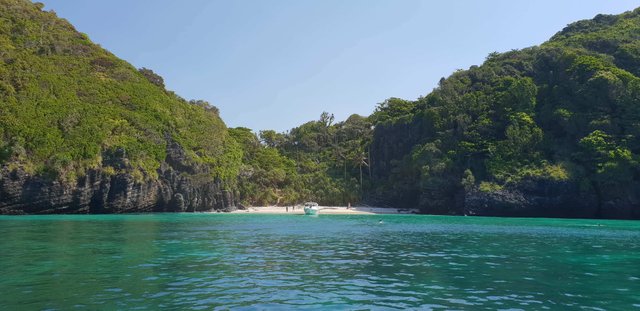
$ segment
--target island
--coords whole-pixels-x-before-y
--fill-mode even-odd
[[[417,100],[390,98],[372,107],[370,116],[353,115],[338,122],[330,112],[283,133],[267,130],[257,133],[246,127],[228,128],[220,117],[218,108],[202,100],[187,100],[165,87],[163,78],[147,68],[137,68],[104,49],[41,4],[20,0],[0,0],[0,214],[187,212],[236,210],[240,206],[287,206],[311,200],[327,206],[367,205],[400,209],[416,209],[425,214],[640,219],[640,9],[617,15],[603,15],[572,23],[539,46],[488,55],[484,63],[452,73],[433,90]]]

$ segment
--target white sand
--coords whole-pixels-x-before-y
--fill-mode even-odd
[[[319,214],[350,214],[354,215],[359,214],[409,214],[419,212],[415,209],[401,209],[391,208],[369,207],[353,207],[349,208],[345,207],[329,206],[319,206],[320,209]],[[237,210],[230,213],[241,213],[264,214],[304,214],[303,206],[288,206],[288,208],[284,206],[264,206],[260,207],[249,207],[245,210]]]

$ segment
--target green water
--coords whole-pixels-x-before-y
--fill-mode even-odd
[[[192,310],[231,309],[372,309],[545,310],[640,310],[640,222],[618,221],[444,217],[405,215],[366,216],[324,215],[317,217],[285,215],[191,214],[154,214],[150,215],[47,216],[0,217],[0,309],[5,310],[133,310],[182,309]]]

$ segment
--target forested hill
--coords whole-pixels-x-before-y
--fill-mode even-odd
[[[364,204],[394,207],[418,207],[425,213],[467,215],[640,218],[640,9],[615,16],[604,15],[571,24],[540,46],[489,55],[484,63],[445,77],[431,93],[414,101],[391,98],[378,105],[369,117],[354,115],[339,123],[328,113],[287,132],[262,131],[257,135],[247,128],[227,129],[214,106],[199,100],[187,101],[165,88],[162,78],[148,69],[138,69],[112,55],[41,4],[22,0],[0,0],[0,213],[113,213],[117,212],[229,210],[241,205],[290,204],[311,200],[324,204]]]
[[[640,8],[617,16],[599,15],[592,19],[571,24],[541,46],[489,56],[483,65],[456,72],[442,81],[433,92],[409,105],[382,107],[381,112],[389,115],[385,121],[376,124],[371,147],[374,188],[369,193],[406,206],[418,205],[427,213],[533,216],[640,218],[640,78]]]
[[[204,210],[234,206],[232,193],[241,159],[239,147],[230,136],[215,107],[201,101],[188,102],[164,88],[162,78],[147,69],[137,69],[92,42],[65,20],[58,18],[54,12],[42,10],[43,5],[25,0],[0,0],[0,213],[181,211],[186,210]]]
[[[484,64],[456,72],[442,81],[431,93],[415,101],[392,98],[380,104],[371,116],[365,118],[355,115],[343,122],[334,123],[329,113],[282,134],[264,130],[257,138],[247,129],[235,129],[251,139],[243,145],[245,150],[260,146],[253,155],[266,153],[292,161],[264,160],[264,154],[245,163],[245,171],[260,173],[260,186],[242,192],[250,202],[252,193],[270,193],[273,197],[257,200],[294,199],[297,193],[329,205],[362,202],[374,205],[400,207],[420,207],[424,213],[467,215],[640,218],[640,78],[640,9],[619,15],[598,15],[593,19],[573,23],[540,46],[489,55]],[[280,168],[263,170],[260,161],[282,164]]]

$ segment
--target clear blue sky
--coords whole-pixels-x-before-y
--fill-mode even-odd
[[[97,1],[42,0],[48,10],[52,9],[105,48],[136,66],[150,68],[164,77],[166,86],[186,99],[204,99],[219,107],[223,118],[230,127],[245,126],[255,130],[272,129],[283,131],[307,121],[317,119],[324,110],[332,113],[341,121],[353,113],[369,115],[377,104],[390,97],[415,99],[430,92],[441,77],[446,77],[455,70],[482,63],[488,53],[495,51],[502,52],[542,43],[570,22],[592,17],[599,13],[620,13],[640,6],[640,0],[542,0],[530,1],[496,0],[421,1],[415,0],[233,0],[221,1],[199,0],[119,0]]]

